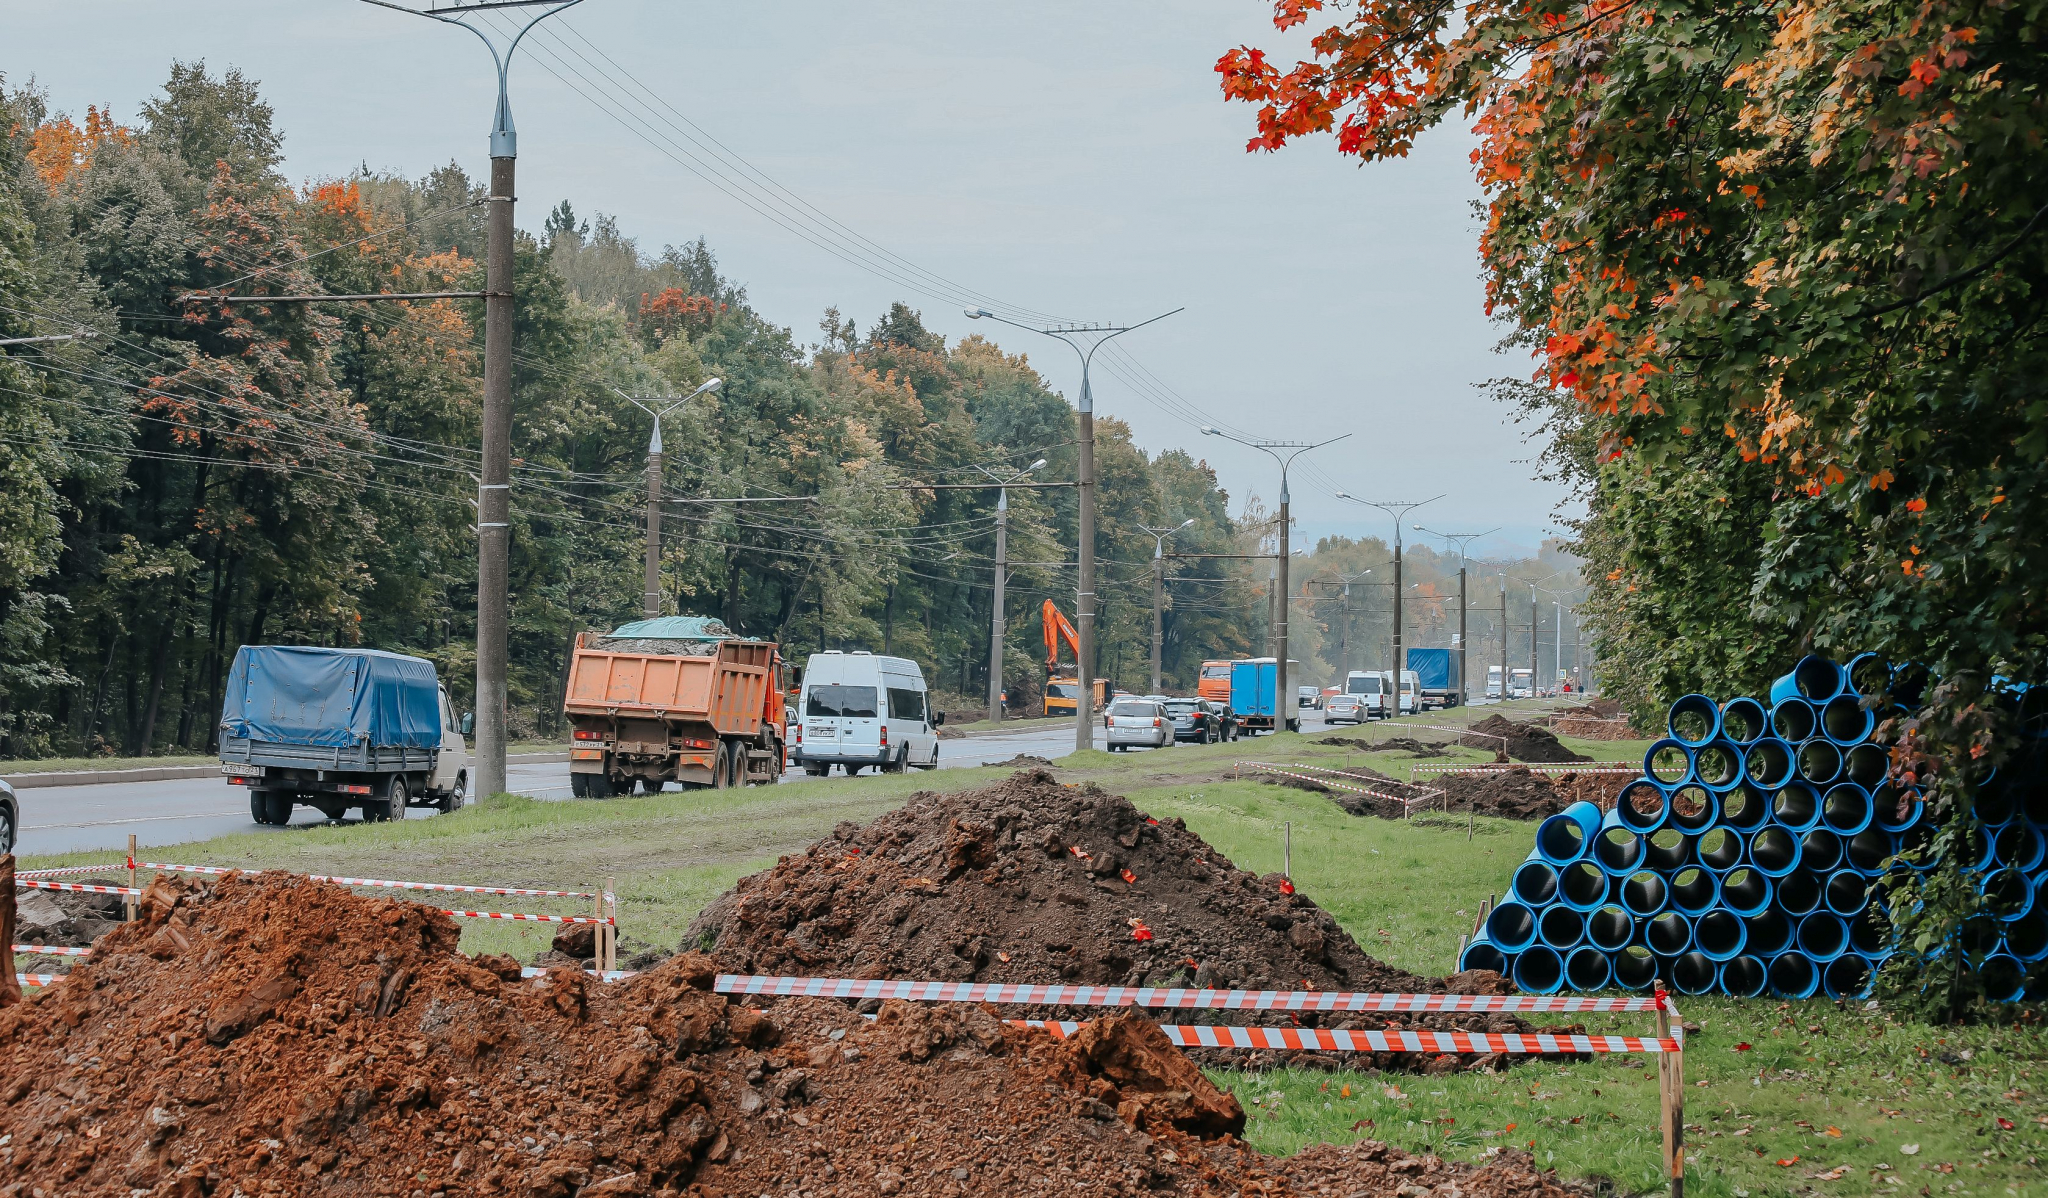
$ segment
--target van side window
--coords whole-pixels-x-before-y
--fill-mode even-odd
[[[887,689],[890,718],[912,720],[923,722],[925,718],[925,707],[924,694],[920,691],[894,687]]]

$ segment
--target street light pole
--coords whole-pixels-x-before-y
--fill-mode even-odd
[[[996,543],[991,623],[991,639],[988,687],[989,720],[999,723],[1003,717],[1002,681],[1006,632],[1004,608],[1007,562],[1008,485],[1045,466],[1048,462],[1042,457],[1023,469],[1005,477],[979,466],[975,467],[999,484],[999,496],[997,510]]]
[[[1288,687],[1288,661],[1289,599],[1288,595],[1290,516],[1291,497],[1287,475],[1292,462],[1304,453],[1347,438],[1349,433],[1315,443],[1255,441],[1239,437],[1210,426],[1203,426],[1201,431],[1268,453],[1281,468],[1278,522],[1279,535],[1275,584],[1276,606],[1276,657],[1275,732],[1289,730],[1287,714],[1298,706]]]
[[[1152,571],[1151,694],[1161,693],[1163,614],[1163,546],[1165,539],[1192,525],[1195,521],[1191,518],[1172,528],[1159,529],[1140,524],[1142,530],[1155,537],[1155,552]]]
[[[491,167],[486,260],[485,363],[482,413],[482,448],[478,503],[478,583],[475,747],[477,760],[476,795],[487,798],[507,789],[506,757],[510,496],[511,357],[513,328],[515,174],[517,139],[509,104],[507,81],[512,58],[525,34],[541,22],[583,0],[483,0],[422,11],[385,0],[365,0],[371,4],[461,27],[479,38],[492,54],[497,75],[497,100],[489,143]],[[544,6],[545,10],[521,27],[502,54],[486,33],[461,18],[479,10]]]
[[[613,387],[613,392],[652,417],[652,429],[648,449],[646,531],[643,601],[643,616],[648,620],[661,616],[660,557],[661,509],[663,446],[661,432],[661,420],[696,397],[718,390],[723,381],[715,376],[686,396],[635,397]],[[658,411],[653,404],[667,404]]]
[[[1395,538],[1393,552],[1394,579],[1393,584],[1393,713],[1399,715],[1399,700],[1404,682],[1405,660],[1402,629],[1404,604],[1401,521],[1409,511],[1440,499],[1443,495],[1420,501],[1365,501],[1340,491],[1334,493],[1337,498],[1376,508],[1394,517]],[[1418,710],[1422,701],[1418,691]]]
[[[1095,559],[1094,536],[1095,513],[1094,414],[1089,373],[1093,355],[1107,341],[1183,310],[1179,308],[1129,326],[1093,324],[1064,324],[1039,327],[1008,320],[983,308],[963,310],[970,319],[989,319],[1060,340],[1069,345],[1081,360],[1082,376],[1078,407],[1079,426],[1078,531],[1078,583],[1076,601],[1077,659],[1076,750],[1092,749],[1092,706],[1094,673]],[[1076,337],[1092,337],[1085,350]]]
[[[1415,530],[1442,537],[1449,543],[1457,544],[1460,561],[1459,581],[1460,585],[1460,613],[1458,647],[1458,659],[1461,702],[1470,700],[1470,680],[1467,668],[1468,654],[1467,623],[1467,551],[1471,540],[1497,532],[1498,528],[1479,533],[1444,533],[1427,529],[1417,523]]]

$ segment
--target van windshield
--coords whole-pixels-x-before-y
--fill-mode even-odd
[[[1375,676],[1369,677],[1355,677],[1348,680],[1349,692],[1356,695],[1377,695],[1381,693],[1381,680]]]
[[[809,690],[806,700],[806,715],[817,717],[877,718],[877,691],[875,687],[827,684],[814,686]]]

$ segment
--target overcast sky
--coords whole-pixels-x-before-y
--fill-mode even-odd
[[[1388,535],[1388,518],[1331,497],[1333,487],[1370,499],[1443,497],[1411,519],[1448,532],[1502,527],[1509,542],[1531,547],[1552,527],[1563,491],[1534,477],[1535,445],[1474,383],[1529,367],[1491,352],[1503,330],[1483,316],[1467,132],[1446,128],[1405,161],[1358,168],[1318,140],[1270,156],[1244,153],[1254,111],[1221,101],[1211,65],[1237,43],[1295,48],[1270,30],[1266,0],[989,5],[762,0],[735,6],[653,0],[587,0],[522,47],[511,80],[519,143],[519,224],[531,230],[564,197],[582,214],[610,212],[648,251],[703,235],[762,312],[812,342],[822,309],[835,305],[866,328],[891,300],[904,299],[949,338],[983,330],[1031,359],[1070,398],[1080,383],[1073,353],[1044,338],[964,318],[959,290],[972,290],[991,308],[1128,324],[1182,305],[1187,310],[1118,342],[1157,381],[1141,387],[1130,360],[1095,367],[1097,413],[1126,418],[1147,450],[1182,446],[1214,463],[1236,506],[1251,492],[1274,498],[1278,472],[1263,455],[1197,432],[1208,421],[1276,439],[1350,438],[1313,454],[1292,487],[1298,535]],[[484,178],[492,92],[490,58],[469,33],[348,0],[215,0],[205,5],[147,0],[0,0],[0,69],[13,87],[34,78],[62,111],[103,103],[129,121],[178,57],[244,69],[276,108],[294,181],[343,173],[360,164],[415,176],[452,159]],[[586,98],[631,89],[642,84],[639,134]],[[708,170],[685,135],[709,135],[744,163]],[[784,189],[777,209],[733,181],[749,166]]]

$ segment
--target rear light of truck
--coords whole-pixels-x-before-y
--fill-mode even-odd
[[[253,785],[261,780],[243,777],[229,777],[228,780],[231,785]]]
[[[370,795],[371,787],[367,785],[349,784],[337,785],[336,790],[342,793],[358,795]]]
[[[715,747],[715,741],[707,739],[699,739],[692,738],[681,741],[684,747],[695,749],[706,750]]]
[[[603,733],[599,731],[583,730],[576,730],[573,735],[574,739],[581,740],[599,740],[603,739]]]

